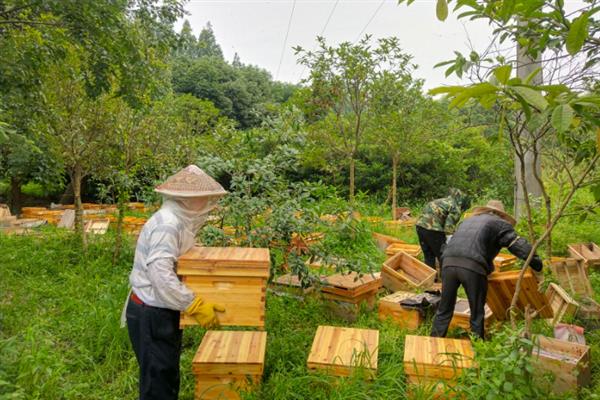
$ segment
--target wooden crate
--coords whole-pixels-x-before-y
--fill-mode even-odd
[[[322,297],[325,302],[325,307],[334,315],[349,322],[355,322],[357,319],[362,307],[365,307],[369,311],[374,309],[376,302],[376,297],[379,290],[375,289],[352,298],[345,297],[330,293],[322,293]]]
[[[239,391],[251,389],[251,386],[260,382],[264,371],[264,364],[267,336],[267,332],[245,331],[207,331],[192,361],[192,371],[195,377],[195,399],[240,399]]]
[[[297,275],[289,273],[284,275],[277,277],[271,282],[272,289],[278,293],[283,293],[297,295],[305,295],[310,293],[314,291],[314,287],[310,286],[303,288],[299,279]]]
[[[381,286],[381,278],[379,273],[365,273],[361,275],[355,271],[348,274],[342,274],[342,273],[329,276],[322,280],[323,287],[322,285],[321,291],[325,294],[332,294],[350,300],[366,293],[376,292]]]
[[[579,308],[577,314],[578,317],[585,320],[600,320],[600,305],[593,298],[589,297],[581,297],[579,300]]]
[[[512,268],[516,263],[517,257],[511,254],[501,253],[499,253],[494,259],[493,263],[496,271],[503,271]]]
[[[372,235],[378,247],[379,248],[384,251],[392,244],[399,243],[404,243],[406,242],[402,240],[395,237],[383,234],[373,232]]]
[[[8,215],[9,216],[6,216],[0,217],[0,227],[9,227],[13,226],[17,219],[17,217]]]
[[[413,257],[419,256],[422,252],[420,245],[416,244],[397,243],[393,243],[388,246],[385,251],[387,257],[389,258],[395,255],[400,252],[403,252]]]
[[[572,244],[568,245],[568,250],[572,258],[583,259],[587,267],[591,267],[596,268],[600,267],[600,247],[593,242],[591,243],[586,243]]]
[[[409,383],[421,385],[436,385],[441,381],[452,383],[458,378],[464,369],[475,367],[473,360],[474,353],[470,341],[466,340],[421,336],[407,335],[405,339],[404,358],[403,363],[406,376]]]
[[[206,301],[222,305],[227,310],[223,313],[217,313],[221,325],[232,326],[247,326],[264,327],[266,284],[269,276],[270,258],[269,250],[265,248],[244,248],[232,247],[224,248],[196,246],[179,258],[177,266],[177,273],[182,277],[182,281],[196,294]],[[182,313],[180,323],[181,327],[196,325],[196,320]]]
[[[545,293],[549,303],[554,313],[554,317],[547,321],[553,326],[560,322],[562,322],[564,318],[569,318],[574,316],[579,308],[579,304],[575,301],[572,298],[562,287],[554,283],[550,283]]]
[[[425,289],[431,286],[435,279],[436,271],[415,258],[403,252],[400,252],[395,255],[384,262],[381,274],[383,285],[392,292],[418,289]]]
[[[517,280],[521,271],[494,272],[488,276],[488,285],[487,302],[497,320],[506,320],[509,316],[507,311],[510,306],[515,290]],[[517,308],[522,312],[527,304],[538,312],[538,317],[545,318],[553,318],[553,312],[545,295],[538,290],[538,283],[530,270],[526,271],[522,281],[520,294],[517,303]]]
[[[532,363],[534,367],[534,375],[542,384],[544,380],[540,378],[545,374],[552,373],[556,379],[547,389],[559,394],[576,391],[581,387],[589,385],[591,381],[591,365],[590,350],[589,346],[550,338],[539,335],[533,337],[534,346],[532,357]]]
[[[458,298],[456,302],[454,314],[449,326],[449,328],[461,328],[467,331],[470,331],[470,320],[471,316],[470,307],[467,299]],[[487,331],[494,320],[494,316],[490,308],[486,303],[484,310],[484,329]]]
[[[356,368],[364,368],[370,378],[374,378],[377,370],[379,335],[379,330],[326,326],[318,326],[307,362],[308,369],[324,369],[336,376],[349,376]]]
[[[312,232],[314,233],[303,234],[293,233],[291,238],[290,245],[290,251],[295,251],[301,254],[305,254],[310,249],[308,248],[319,243],[324,239],[324,233],[320,232]]]
[[[571,258],[553,258],[551,261],[550,267],[553,274],[562,287],[573,295],[593,297],[593,291],[589,281],[587,273],[583,264],[583,260]]]
[[[424,318],[418,310],[406,308],[401,305],[400,302],[415,295],[415,293],[411,292],[398,291],[379,300],[378,315],[380,320],[384,320],[390,318],[398,325],[403,328],[410,329],[415,329],[423,322]]]

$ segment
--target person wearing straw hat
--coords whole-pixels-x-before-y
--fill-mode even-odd
[[[132,270],[129,279],[132,288],[126,305],[125,314],[129,336],[140,368],[139,400],[162,400],[177,399],[180,385],[179,366],[183,333],[179,328],[180,312],[184,312],[196,319],[198,324],[206,328],[219,326],[216,312],[225,312],[221,306],[203,301],[179,280],[175,271],[176,259],[194,246],[196,234],[205,222],[209,212],[216,206],[219,199],[227,193],[220,184],[195,165],[191,165],[178,172],[156,187],[155,191],[163,196],[163,205],[144,225],[137,242]]]
[[[431,336],[438,337],[445,337],[453,315],[459,286],[463,286],[467,296],[471,313],[470,324],[472,334],[484,339],[484,310],[487,292],[487,276],[494,271],[493,261],[502,247],[506,247],[512,254],[524,260],[528,257],[532,249],[531,245],[524,239],[518,236],[514,229],[516,220],[505,211],[502,202],[493,199],[484,206],[475,208],[471,216],[462,222],[444,250],[442,257],[442,290],[441,299],[432,325]],[[536,254],[530,262],[531,268],[537,272],[541,272],[543,265],[541,260]]]

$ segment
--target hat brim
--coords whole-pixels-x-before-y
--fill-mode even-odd
[[[499,210],[491,207],[483,206],[482,206],[474,208],[471,212],[472,216],[488,213],[492,213],[502,218],[514,226],[517,222],[515,218],[505,212]]]
[[[187,191],[175,191],[171,190],[159,189],[155,188],[155,192],[159,193],[166,196],[186,198],[212,197],[221,197],[229,193],[225,190],[205,192]]]

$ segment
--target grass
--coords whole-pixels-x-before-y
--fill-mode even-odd
[[[116,265],[112,265],[112,249],[114,241],[112,233],[92,239],[85,254],[81,253],[71,235],[49,227],[38,236],[0,236],[0,379],[0,399],[128,399],[136,397],[138,368],[125,329],[119,328],[120,313],[128,290],[128,277],[133,256],[133,242],[128,246]],[[321,301],[311,298],[301,301],[297,299],[267,295],[266,330],[268,334],[265,371],[262,385],[254,392],[244,396],[249,399],[403,399],[408,397],[402,364],[404,339],[407,332],[387,321],[379,321],[375,313],[363,310],[355,323],[350,324],[329,314]],[[345,325],[380,330],[380,341],[377,378],[372,381],[363,380],[360,372],[348,378],[333,378],[324,373],[307,371],[306,361],[317,325]],[[200,328],[185,329],[183,342],[181,399],[192,399],[194,386],[191,370],[191,361],[204,333]],[[363,252],[379,258],[367,236],[360,232],[350,246],[345,232],[332,230],[328,235],[327,247],[347,253]],[[592,386],[581,393],[581,398],[598,398],[600,391],[600,364],[596,358],[600,351],[600,333],[587,331],[586,337],[592,348]],[[585,226],[570,230],[567,236],[573,241],[594,239],[598,242],[596,221],[587,221]],[[390,232],[383,225],[374,227],[377,231],[394,234],[415,244],[416,240],[413,229]],[[499,342],[480,344],[501,359],[505,350]],[[427,335],[431,322],[429,318],[426,323],[410,334]],[[541,321],[536,321],[535,331],[550,334],[550,328]],[[591,279],[596,292],[600,295],[600,274],[594,274]],[[412,398],[425,399],[430,397],[426,392],[415,391]],[[489,361],[491,367],[501,370],[501,363]]]

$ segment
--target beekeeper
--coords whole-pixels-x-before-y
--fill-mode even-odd
[[[218,326],[217,312],[224,312],[223,307],[203,301],[178,279],[175,268],[177,258],[193,247],[197,233],[220,198],[227,193],[220,184],[195,165],[190,165],[169,178],[154,190],[164,196],[162,206],[144,225],[137,242],[133,266],[129,279],[132,289],[128,301],[125,314],[129,336],[140,368],[139,385],[139,400],[162,400],[177,399],[180,385],[180,370],[179,366],[182,340],[182,332],[179,328],[180,311],[190,315],[202,326],[207,328]]]

